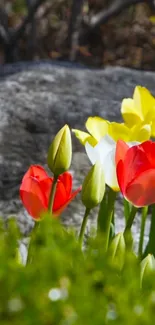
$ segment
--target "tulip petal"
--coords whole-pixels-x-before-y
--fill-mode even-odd
[[[80,190],[81,192],[81,188],[80,186],[77,190],[72,193],[72,194],[64,204],[59,207],[55,212],[54,210],[54,216],[59,216],[69,204],[75,197],[79,192]]]
[[[141,120],[147,121],[145,122],[149,122],[154,118],[155,112],[155,100],[154,98],[149,91],[145,87],[137,86],[135,89],[133,97],[135,106],[139,113],[140,111],[141,113]]]
[[[150,168],[153,167],[151,168],[155,168],[155,142],[150,141],[152,140],[147,140],[149,141],[146,141],[139,145],[139,149],[143,150],[144,153],[148,160],[150,164]]]
[[[155,169],[149,169],[151,170],[147,170],[139,175],[126,189],[125,194],[126,198],[134,205],[138,207],[141,207],[150,205],[155,203]]]
[[[116,144],[115,142],[110,136],[106,135],[100,141],[95,147],[90,146],[87,142],[85,146],[87,154],[92,164],[94,164],[99,160],[103,167],[105,178],[105,183],[111,187],[114,190],[118,191],[120,189],[119,188],[116,175],[115,158],[115,152]]]
[[[124,123],[120,123],[112,122],[111,124],[110,122],[109,131],[109,135],[116,141],[121,140],[119,139],[123,139],[125,141],[129,141],[130,137],[131,131]]]
[[[124,159],[124,185],[125,187],[129,185],[137,176],[146,170],[147,170],[150,168],[150,164],[145,152],[144,151],[142,148],[142,147],[141,143],[140,145],[134,146],[128,149]]]
[[[116,171],[118,183],[122,193],[124,194],[125,189],[128,183],[128,181],[131,181],[135,176],[137,172],[137,167],[139,171],[139,165],[137,162],[134,167],[134,162],[136,162],[136,155],[138,152],[138,150],[139,146],[133,147],[136,143],[133,142],[131,143],[126,144],[124,141],[120,140],[117,142],[116,149],[115,159],[116,165]],[[138,155],[137,160],[140,158]],[[143,153],[141,158],[144,156]],[[147,162],[148,164],[148,160],[146,158]],[[127,155],[127,159],[126,157]]]
[[[124,165],[122,160],[121,160],[117,163],[116,170],[117,180],[121,191],[124,196],[125,191],[124,176]]]
[[[124,161],[125,157],[126,154],[129,148],[129,147],[123,140],[119,140],[118,142],[117,140],[116,149],[115,157],[116,165],[118,164],[120,160]]]
[[[67,196],[70,196],[71,195],[72,187],[72,177],[71,173],[67,172],[65,172],[59,176],[59,179],[63,184],[66,191]]]
[[[105,176],[105,183],[111,188],[115,191],[119,191],[120,190],[117,179],[116,173],[115,156],[115,148],[113,148],[107,155],[105,161],[104,159],[103,168]]]
[[[65,204],[68,199],[68,197],[63,183],[58,179],[58,183],[57,181],[55,196],[53,206],[53,212],[55,213],[59,208]]]
[[[125,172],[125,168],[129,168],[125,166],[124,167],[124,163],[125,157],[129,148],[132,146],[138,144],[135,142],[131,142],[127,143],[123,142],[125,141],[119,140],[116,145],[115,159],[116,165],[116,170],[117,180],[121,191],[124,196],[125,186],[125,181],[124,183],[125,175],[124,177]]]
[[[87,142],[85,146],[86,152],[88,156],[88,157],[93,165],[95,164],[97,160],[100,160],[101,161],[100,155],[97,149],[96,150],[96,146],[94,147],[93,147]]]
[[[155,137],[155,119],[153,119],[152,122],[151,129],[151,133],[152,137]]]
[[[39,182],[40,186],[40,187],[46,198],[47,202],[47,206],[48,206],[50,193],[51,191],[53,180],[54,179],[49,177]]]
[[[23,203],[28,212],[34,219],[39,220],[41,212],[42,212],[47,209],[48,204],[47,201],[46,197],[43,192],[39,182],[34,178],[32,177],[29,177],[25,178],[20,187],[20,196]]]
[[[22,180],[23,181],[27,180],[25,179],[30,177],[31,177],[31,176],[36,178],[39,182],[40,181],[47,178],[48,176],[46,172],[42,166],[38,165],[31,165],[28,170],[25,174]]]
[[[89,117],[86,122],[86,127],[90,134],[98,141],[100,141],[100,139],[108,133],[109,123],[108,121],[103,119],[103,118],[95,116],[96,117]]]
[[[126,99],[123,99],[121,107],[121,113],[126,124],[129,128],[133,126],[142,122],[143,121],[142,112],[140,110],[136,109],[135,104],[133,99],[129,98],[124,98]]]
[[[86,152],[89,158],[93,165],[94,164],[95,164],[98,159],[101,163],[103,163],[108,153],[114,148],[115,148],[116,143],[115,142],[110,136],[107,135],[103,137],[95,147],[93,147],[87,143],[86,144],[85,146]]]
[[[82,145],[85,145],[86,142],[90,143],[93,146],[97,144],[97,140],[92,136],[88,133],[81,131],[77,129],[72,129],[72,131],[75,135],[78,140],[79,140]]]
[[[140,142],[143,142],[149,140],[151,135],[151,125],[149,124],[141,125],[143,124],[139,125],[141,124],[136,124],[135,126],[130,129],[131,139],[132,140],[134,141],[135,139]]]

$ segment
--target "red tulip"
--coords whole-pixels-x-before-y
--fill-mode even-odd
[[[143,143],[129,148],[127,144],[121,140],[118,140],[116,148],[116,170],[118,182],[121,191],[124,197],[134,205],[138,207],[143,207],[155,203],[155,143],[151,141],[147,141]]]
[[[49,197],[53,181],[53,178],[49,177],[48,175],[42,167],[38,165],[32,165],[23,177],[22,182],[20,188],[20,196],[23,203],[28,212],[34,219],[39,220],[41,212],[48,210]],[[72,176],[69,172],[65,172],[59,176],[57,184],[55,197],[53,207],[53,215],[58,216],[73,199],[81,189],[80,186],[76,191],[72,192]]]

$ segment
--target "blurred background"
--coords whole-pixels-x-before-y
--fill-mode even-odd
[[[49,59],[56,60],[78,62],[91,67],[121,66],[144,70],[155,70],[155,0],[86,0],[0,0],[0,64],[10,63],[22,61]]]

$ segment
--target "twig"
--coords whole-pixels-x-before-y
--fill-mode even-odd
[[[69,27],[68,33],[68,37],[67,41],[70,52],[70,60],[73,61],[76,59],[76,55],[78,46],[79,34],[80,30],[80,26],[82,19],[82,12],[84,1],[85,0],[73,0],[71,17]]]
[[[28,45],[29,59],[33,59],[35,53],[36,45],[36,25],[35,14],[32,18],[30,30],[30,35],[32,36],[28,38]],[[32,5],[34,1],[34,0],[25,0],[26,2],[27,9],[28,11],[28,15]]]
[[[7,40],[8,41],[4,41],[4,36],[3,39],[3,43],[5,55],[5,62],[8,63],[16,61],[18,59],[17,54],[17,44],[19,40],[25,31],[26,28],[28,24],[32,22],[34,15],[35,17],[36,12],[39,7],[45,0],[36,0],[34,4],[33,3],[29,9],[28,14],[24,19],[20,26],[14,30],[10,31],[8,31]]]
[[[30,6],[28,14],[25,18],[21,24],[15,31],[12,35],[12,37],[11,37],[9,45],[12,46],[16,43],[17,39],[18,41],[19,39],[23,34],[24,33],[26,28],[29,23],[31,23],[32,20],[41,4],[45,2],[47,0],[36,0],[34,4]]]
[[[115,1],[111,7],[106,9],[107,10],[103,10],[89,19],[88,25],[90,28],[94,28],[99,26],[100,25],[105,23],[111,18],[118,15],[119,14],[127,8],[131,6],[131,5],[135,5],[139,3],[148,3],[149,5],[149,1],[145,0],[124,0],[119,2]]]
[[[93,17],[86,16],[88,17],[84,17],[83,22],[83,26],[80,32],[79,39],[80,44],[85,40],[83,39],[87,39],[92,30],[96,29],[98,27],[102,24],[104,24],[110,19],[114,17],[115,17],[126,9],[133,5],[135,5],[139,3],[145,3],[152,7],[154,6],[155,9],[155,0],[122,0],[118,2],[117,0],[109,7],[110,8],[104,9],[97,14],[92,16]]]
[[[0,10],[0,41],[3,46],[7,44],[8,44],[9,40],[9,36],[10,36],[9,32],[8,23],[8,16],[6,12],[1,7]]]

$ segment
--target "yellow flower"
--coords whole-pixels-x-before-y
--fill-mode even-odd
[[[119,139],[123,140],[127,142],[134,141],[143,142],[149,139],[151,135],[151,126],[148,124],[144,125],[140,123],[135,125],[130,128],[126,125],[123,123],[119,123],[111,122],[109,126],[109,130],[108,134],[116,141],[120,140]]]
[[[89,133],[84,132],[77,129],[72,129],[73,133],[75,133],[75,135],[82,144],[85,145],[86,143],[87,142],[93,146],[95,146],[100,140],[100,139],[108,133],[109,123],[110,125],[109,121],[105,120],[104,119],[97,116],[93,117],[89,117],[86,122],[85,125]]]
[[[150,125],[151,127],[151,135],[155,137],[155,99],[151,94],[145,87],[137,86],[136,86],[134,91],[133,98],[126,98],[122,101],[121,110],[122,115],[126,125],[130,128],[137,125]]]
[[[109,135],[115,141],[121,139],[125,141],[136,141],[141,142],[145,141],[149,139],[151,135],[151,128],[150,124],[147,124],[137,123],[131,127],[128,126],[123,123],[110,122],[102,118],[98,117],[94,116],[96,117],[89,117],[86,122],[86,127],[89,133],[85,132],[75,129],[72,130],[75,134],[79,141],[84,145],[88,142],[90,145],[95,146],[105,135]]]

